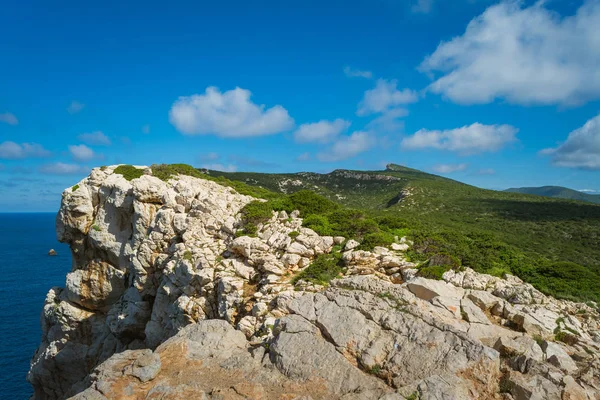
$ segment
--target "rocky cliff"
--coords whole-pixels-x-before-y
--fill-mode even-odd
[[[274,213],[269,221],[259,225],[256,237],[238,236],[243,224],[240,210],[253,199],[211,181],[178,174],[164,182],[143,166],[144,175],[129,181],[109,167],[93,170],[90,176],[65,191],[57,218],[57,238],[71,245],[73,264],[64,288],[52,287],[47,296],[42,314],[43,341],[34,355],[28,377],[39,399],[404,399],[600,399],[600,318],[596,304],[581,304],[549,298],[512,275],[501,279],[468,270],[446,272],[443,281],[423,279],[403,255],[410,243],[402,239],[388,249],[356,250],[358,243],[339,237],[322,237],[303,227],[300,214]],[[318,255],[335,251],[343,244],[344,274],[325,287],[301,281],[292,284],[292,278]]]

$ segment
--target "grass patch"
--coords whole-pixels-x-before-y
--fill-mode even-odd
[[[183,259],[188,261],[192,262],[193,258],[193,254],[192,252],[188,250],[189,251],[185,251],[183,255]]]
[[[558,331],[555,335],[555,340],[558,341],[562,342],[569,345],[573,345],[577,343],[578,341],[578,337],[570,333],[562,331]]]
[[[77,184],[72,187],[72,192],[77,191],[75,190],[79,189],[80,186]]]
[[[427,266],[420,268],[417,275],[425,278],[439,280],[443,280],[443,274],[453,268],[447,265],[441,266],[436,265],[432,266]]]
[[[295,240],[300,234],[300,233],[296,231],[291,231],[293,232],[289,232],[288,235],[292,240]]]
[[[121,174],[126,180],[130,181],[137,178],[141,177],[144,173],[144,171],[135,167],[131,165],[121,165],[116,168],[115,167],[114,173],[119,174]]]
[[[189,165],[185,164],[153,164],[151,167],[152,171],[152,175],[166,182],[167,181],[174,176],[179,175],[185,175],[194,177],[199,178],[203,178],[205,174],[201,173],[200,171],[193,167]]]
[[[308,267],[298,274],[291,280],[293,284],[297,283],[299,280],[303,280],[322,285],[326,285],[333,279],[337,278],[339,274],[343,272],[343,263],[341,259],[341,255],[337,252],[332,254],[324,254],[317,256],[313,262]]]
[[[95,231],[99,231],[97,232],[101,231],[101,229],[98,225],[94,224],[92,227],[92,229]]]

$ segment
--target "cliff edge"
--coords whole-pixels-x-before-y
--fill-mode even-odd
[[[71,246],[73,264],[64,287],[49,290],[42,314],[42,342],[33,357],[28,377],[38,399],[326,399],[600,399],[600,317],[596,303],[584,304],[549,298],[512,275],[501,279],[469,270],[446,272],[441,281],[421,278],[404,254],[411,243],[403,238],[388,248],[376,247],[371,251],[357,250],[358,243],[348,238],[321,236],[303,226],[300,213],[274,212],[270,220],[258,225],[255,236],[244,236],[241,210],[255,199],[209,180],[178,174],[161,180],[146,166],[127,178],[114,167],[95,168],[88,177],[64,192],[57,220],[57,238]],[[319,255],[340,251],[346,269],[326,287],[293,278]]]

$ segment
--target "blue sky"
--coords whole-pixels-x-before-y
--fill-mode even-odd
[[[273,172],[328,171],[335,169],[380,169],[390,161],[487,188],[500,189],[515,186],[561,185],[581,190],[600,191],[600,0],[527,2],[474,0],[305,1],[299,2],[263,1],[191,2],[106,1],[101,3],[24,1],[4,4],[0,19],[0,211],[56,211],[62,190],[84,177],[92,167],[120,163],[143,164],[179,162],[225,170]]]

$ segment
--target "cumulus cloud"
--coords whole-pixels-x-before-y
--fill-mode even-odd
[[[397,87],[397,80],[378,79],[375,88],[366,91],[362,100],[359,104],[357,114],[361,116],[385,112],[397,106],[416,102],[418,99],[418,95],[415,91],[408,89],[399,90]]]
[[[407,110],[403,108],[396,108],[387,111],[383,114],[373,120],[366,125],[366,129],[378,132],[389,133],[393,133],[403,131],[404,127],[404,121],[398,119],[408,115],[409,114]]]
[[[0,159],[15,159],[34,158],[38,158],[47,157],[51,155],[50,151],[46,150],[40,144],[32,143],[24,143],[20,144],[10,141],[6,141],[0,144]]]
[[[39,172],[43,174],[58,175],[77,175],[75,174],[83,175],[89,173],[90,169],[86,167],[75,164],[71,164],[59,162],[48,164],[43,165],[39,168]]]
[[[600,170],[600,114],[589,120],[581,127],[570,132],[565,142],[556,148],[545,149],[540,152],[543,155],[549,155],[553,164],[557,166],[563,167],[593,170]]]
[[[90,133],[85,133],[78,135],[78,139],[84,143],[90,145],[103,146],[107,146],[111,145],[111,141],[103,132],[99,131],[95,131]]]
[[[349,136],[341,137],[336,141],[328,151],[322,152],[317,154],[317,158],[321,161],[330,162],[338,161],[350,158],[355,156],[362,152],[366,151],[374,145],[374,139],[368,132],[358,131],[353,133]]]
[[[462,155],[467,155],[480,153],[497,151],[504,147],[508,143],[516,141],[516,135],[518,129],[509,125],[484,125],[477,122],[472,125],[454,129],[444,130],[433,130],[421,129],[414,134],[403,139],[400,146],[404,149],[409,150],[427,149],[427,148],[457,152]]]
[[[219,163],[214,163],[210,164],[205,164],[200,167],[205,168],[207,169],[225,172],[235,172],[238,168],[234,165],[230,164],[226,165]]]
[[[345,67],[344,68],[344,72],[347,77],[360,77],[368,79],[372,79],[373,75],[371,71],[366,71],[362,70],[354,69],[348,66],[347,66]]]
[[[91,160],[95,157],[94,151],[86,145],[82,144],[83,145],[74,145],[68,146],[71,156],[77,161],[81,161],[83,162]]]
[[[552,104],[575,105],[600,97],[600,41],[597,33],[600,22],[600,2],[596,0],[586,0],[574,15],[562,18],[556,13],[545,8],[546,1],[539,1],[528,7],[521,1],[505,1],[490,7],[482,14],[469,23],[464,34],[449,41],[440,43],[437,49],[422,62],[419,70],[431,74],[438,71],[442,74],[429,86],[429,90],[446,96],[454,102],[466,104],[491,102],[498,98],[517,104]]]
[[[236,138],[257,136],[274,134],[290,130],[294,125],[294,121],[289,115],[286,109],[279,105],[266,109],[265,105],[257,105],[250,100],[251,92],[238,87],[222,93],[217,87],[208,87],[204,94],[180,97],[172,106],[170,113],[170,122],[182,133],[192,135],[214,134],[221,137]]]
[[[143,126],[142,127],[142,133],[147,134],[151,133],[150,132],[150,126],[151,125],[147,124]]]
[[[350,122],[342,119],[337,119],[333,121],[322,120],[315,123],[302,124],[294,133],[295,140],[299,143],[307,143],[311,142],[324,143],[330,142],[350,126]]]
[[[6,123],[10,125],[17,125],[19,121],[18,120],[15,115],[9,112],[5,112],[7,113],[0,113],[0,122]]]
[[[85,106],[85,105],[79,102],[74,100],[70,104],[67,108],[67,112],[71,114],[75,114],[81,111]]]
[[[438,164],[432,167],[432,170],[437,173],[442,174],[449,174],[451,173],[463,171],[467,169],[468,165],[463,163],[461,164]]]
[[[417,13],[429,13],[432,9],[433,4],[433,0],[417,0],[412,6],[411,8],[412,12]]]

